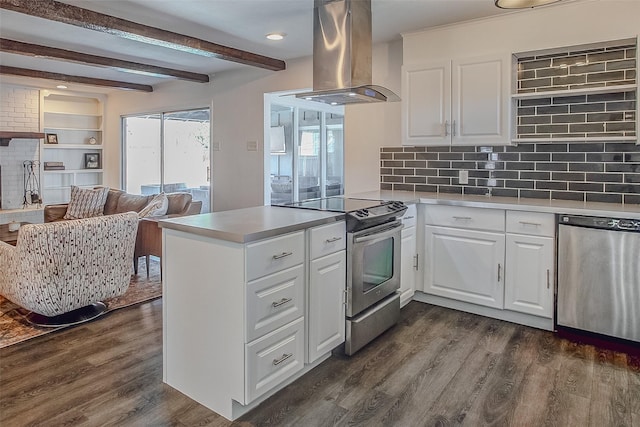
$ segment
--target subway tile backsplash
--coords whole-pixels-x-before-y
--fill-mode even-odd
[[[640,204],[640,146],[627,142],[557,143],[521,143],[516,146],[474,147],[382,147],[380,153],[380,189],[480,195],[490,194],[497,196]],[[469,170],[468,184],[459,184],[459,170]]]

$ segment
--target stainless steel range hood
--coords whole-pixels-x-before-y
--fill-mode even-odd
[[[313,91],[296,95],[300,98],[337,105],[391,101],[400,101],[399,97],[389,89],[372,84],[372,37],[371,0],[315,0],[314,8],[313,59]]]

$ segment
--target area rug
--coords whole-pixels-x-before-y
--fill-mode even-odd
[[[143,257],[139,265],[138,275],[132,275],[130,285],[126,293],[121,296],[105,300],[108,312],[138,304],[161,297],[162,291],[159,261],[151,257],[149,278],[146,274],[146,265]],[[15,304],[0,295],[0,349],[26,340],[74,326],[54,328],[46,328],[34,326],[26,321],[20,312],[24,310]],[[94,320],[99,322],[102,316]]]

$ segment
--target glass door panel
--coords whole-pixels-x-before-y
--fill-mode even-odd
[[[145,115],[124,117],[123,124],[125,162],[125,169],[124,190],[132,194],[156,194],[160,192],[161,186],[161,114]]]
[[[210,114],[209,109],[202,109],[167,113],[163,114],[163,191],[169,193],[181,191],[192,193],[192,200],[200,200],[204,203],[202,212],[209,212],[210,172]]]
[[[293,202],[293,192],[294,124],[294,108],[273,104],[271,107],[271,131],[269,136],[270,140],[270,200],[271,204],[281,204]]]
[[[343,194],[344,182],[344,116],[335,114],[326,114],[326,196],[329,197]]]
[[[298,118],[299,122],[298,157],[298,200],[301,201],[321,197],[320,186],[321,159],[320,155],[321,137],[320,131],[322,113],[315,111],[300,109]]]

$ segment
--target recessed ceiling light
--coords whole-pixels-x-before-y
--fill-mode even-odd
[[[335,105],[334,106],[338,104],[337,102],[331,102],[331,105]]]
[[[286,36],[286,34],[284,33],[270,33],[265,36],[265,37],[270,40],[276,41],[283,40]]]
[[[507,9],[518,9],[531,8],[561,1],[562,0],[495,0],[495,5],[500,8]]]
[[[308,100],[309,100],[309,101],[313,99],[312,97],[306,97],[303,99]]]
[[[66,89],[69,88],[65,85],[57,85],[56,88],[61,89]]]

